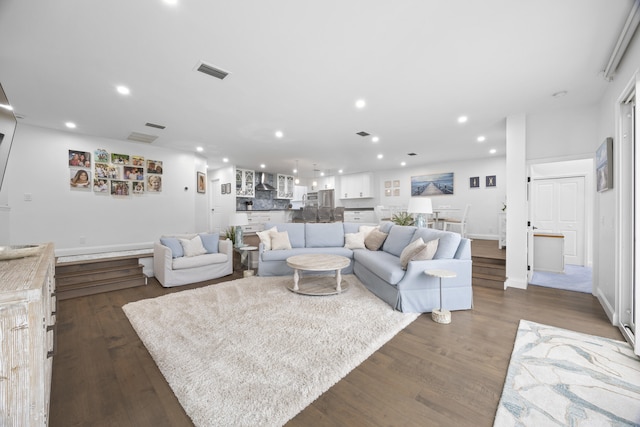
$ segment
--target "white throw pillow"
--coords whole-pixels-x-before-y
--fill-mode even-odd
[[[292,249],[289,239],[287,230],[282,232],[274,232],[272,236],[271,241],[272,250],[283,250]]]
[[[360,233],[364,233],[364,238],[366,239],[370,232],[374,230],[378,230],[379,228],[379,226],[372,226],[362,225],[360,226],[359,227],[359,231]]]
[[[422,238],[418,238],[418,239],[410,243],[405,247],[401,253],[400,258],[401,266],[403,270],[406,270],[408,264],[414,255],[424,249],[426,246]]]
[[[419,260],[432,260],[438,248],[439,242],[439,238],[434,240],[428,241],[423,249],[417,252],[411,257],[410,261]]]
[[[207,252],[202,243],[200,236],[199,235],[191,239],[179,239],[184,251],[184,255],[188,257],[200,255],[207,253]]]
[[[345,233],[345,243],[344,247],[350,249],[365,249],[365,242],[364,244],[365,235],[362,231],[357,233]]]
[[[265,252],[266,251],[268,251],[272,249],[272,245],[271,241],[273,234],[277,232],[277,227],[275,226],[270,229],[259,232],[256,233],[259,238],[261,243],[263,243]]]

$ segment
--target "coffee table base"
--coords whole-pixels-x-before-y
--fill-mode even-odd
[[[313,296],[319,296],[336,295],[347,291],[349,287],[349,283],[343,279],[341,282],[341,290],[336,290],[336,277],[332,275],[318,276],[312,275],[299,279],[298,284],[298,289],[296,289],[294,284],[289,285],[287,288],[291,291],[298,294]]]

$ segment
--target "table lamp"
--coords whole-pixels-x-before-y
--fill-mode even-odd
[[[416,213],[417,215],[415,225],[420,228],[425,228],[427,223],[426,219],[424,214],[429,214],[433,213],[432,202],[430,198],[426,197],[411,197],[409,201],[407,212],[410,213]]]
[[[242,226],[248,224],[248,215],[245,213],[235,213],[230,216],[230,225],[235,227],[235,247],[238,248],[244,246],[243,239],[243,233]]]

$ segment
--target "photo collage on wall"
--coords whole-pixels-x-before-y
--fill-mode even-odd
[[[88,191],[93,190],[97,194],[120,196],[128,196],[132,194],[157,193],[162,192],[162,176],[163,170],[162,161],[156,160],[145,160],[143,156],[115,153],[110,153],[103,149],[96,149],[94,153],[94,166],[91,170],[91,153],[75,150],[69,150],[70,184],[71,189],[82,189]]]

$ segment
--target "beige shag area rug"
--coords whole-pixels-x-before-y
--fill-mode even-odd
[[[347,292],[331,296],[306,296],[292,293],[286,287],[293,278],[287,277],[264,278],[252,277],[126,304],[123,309],[187,413],[197,426],[232,426],[283,425],[357,366],[401,330],[417,318],[419,314],[404,314],[396,311],[372,294],[352,274],[342,278],[350,284]]]

